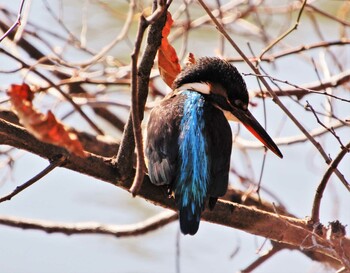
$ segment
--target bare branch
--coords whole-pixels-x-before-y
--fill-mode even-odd
[[[243,273],[248,273],[253,271],[259,266],[274,255],[280,251],[283,250],[282,244],[275,244],[275,245],[271,247],[271,249],[266,252],[266,253],[262,255],[247,267],[239,272]]]
[[[55,87],[58,92],[71,103],[71,104],[74,108],[88,123],[97,133],[102,135],[104,134],[102,130],[88,117],[76,103],[72,100],[70,96],[63,91],[60,87],[55,85],[50,79],[41,73],[35,70],[32,71],[51,85],[51,86]],[[18,62],[24,67],[29,68],[27,69],[32,69],[32,67],[20,59],[9,52],[2,48],[0,48],[0,52],[1,52],[10,57]]]
[[[329,165],[329,166],[322,179],[316,191],[312,209],[311,218],[312,223],[319,223],[319,215],[321,200],[325,189],[331,175],[336,169],[339,164],[345,155],[350,152],[350,143],[349,143],[344,147],[342,148],[340,152],[336,157]]]
[[[139,107],[140,121],[142,121],[143,117],[144,108],[148,94],[150,72],[153,66],[156,54],[161,42],[161,35],[163,27],[165,23],[166,17],[166,8],[161,17],[152,24],[148,33],[147,44],[142,56],[138,69],[138,81],[137,79],[138,87],[138,99]],[[118,166],[119,170],[123,177],[129,177],[133,175],[132,170],[133,162],[132,162],[135,144],[133,130],[132,126],[133,122],[131,112],[125,126],[123,135],[119,150],[117,155],[115,159],[115,164]]]
[[[314,11],[328,18],[345,26],[350,26],[350,22],[343,20],[328,13],[318,8],[311,4],[307,4],[307,9],[313,10]]]
[[[281,101],[274,91],[263,77],[258,78],[265,87],[275,103],[280,107],[291,120],[299,129],[309,140],[315,147],[320,153],[327,164],[330,164],[331,160],[326,153],[322,147],[309,133],[296,118]],[[248,65],[255,73],[259,75],[261,74],[258,68],[254,66],[244,53],[233,40],[230,36],[222,26],[213,15],[210,10],[205,4],[202,0],[197,0],[199,2],[215,24],[220,32],[222,33],[232,46],[244,60]],[[342,175],[339,170],[335,170],[335,172],[342,181]],[[348,188],[349,192],[350,190],[349,186]]]
[[[331,77],[327,80],[320,83],[319,81],[305,84],[301,86],[291,83],[285,80],[281,80],[267,75],[261,75],[253,74],[249,73],[244,75],[249,75],[259,77],[266,77],[274,81],[283,83],[291,86],[294,88],[283,88],[280,90],[273,90],[278,97],[289,96],[295,96],[299,99],[308,94],[322,94],[327,96],[331,96],[323,91],[325,88],[334,87],[338,87],[346,83],[350,82],[350,70],[347,70]],[[271,97],[271,94],[265,90],[254,90],[249,92],[252,97]],[[337,96],[332,96],[337,99],[346,102],[350,102],[350,101],[343,98],[335,97]]]
[[[1,43],[3,39],[7,37],[10,33],[14,31],[14,29],[21,25],[21,21],[22,11],[24,6],[25,0],[21,0],[20,6],[19,9],[16,20],[13,24],[0,38],[0,43]]]
[[[302,45],[297,47],[284,50],[281,51],[270,55],[267,55],[263,56],[260,60],[262,62],[273,62],[280,58],[285,57],[291,55],[295,55],[296,53],[300,53],[314,49],[321,48],[325,48],[335,46],[339,46],[346,45],[350,44],[350,40],[348,39],[341,39],[343,40],[327,41],[322,41],[307,45]],[[225,59],[230,62],[240,62],[245,61],[240,57],[230,57]],[[254,62],[258,60],[258,57],[251,56],[253,57],[248,57],[251,62]]]
[[[318,117],[317,114],[311,105],[307,100],[306,102],[306,108],[311,110],[318,123],[319,124],[326,130],[329,132],[336,138],[340,145],[343,150],[344,148],[344,146],[340,138],[336,133],[333,127],[328,128],[325,124],[324,125]]]
[[[307,0],[303,0],[303,2],[301,5],[301,7],[298,14],[297,19],[294,25],[279,37],[275,40],[262,51],[258,58],[258,60],[262,60],[261,59],[265,53],[275,46],[275,45],[281,41],[286,37],[292,32],[297,29],[298,25],[299,25],[301,16],[303,12]]]
[[[299,135],[293,135],[285,137],[279,137],[274,139],[275,143],[279,146],[295,144],[295,143],[299,143],[307,141],[308,139],[305,135],[301,134]],[[264,147],[263,146],[260,142],[256,141],[250,141],[242,138],[242,137],[236,136],[234,144],[241,146],[246,149],[261,149]],[[317,137],[329,132],[328,129],[325,128],[321,126],[312,130],[309,130],[310,135],[313,137]],[[339,121],[337,120],[329,124],[330,127],[334,129],[340,128],[346,126],[345,122],[348,118],[344,118],[344,121]]]
[[[343,237],[341,248],[337,245],[333,246],[332,242],[314,233],[309,229],[309,221],[281,215],[230,202],[219,200],[213,211],[205,211],[202,218],[207,221],[238,229],[276,241],[282,242],[297,247],[302,246],[306,250],[325,255],[330,257],[334,264],[339,264],[339,260],[337,253],[344,251],[350,252],[350,239]],[[132,179],[122,179],[118,173],[118,169],[113,168],[105,158],[92,155],[84,159],[72,154],[66,161],[64,167],[88,175],[92,176],[127,190],[131,187]],[[56,146],[40,142],[19,127],[10,124],[0,120],[0,143],[9,145],[26,150],[46,158],[58,154],[63,154],[64,150]],[[173,199],[166,198],[166,190],[161,187],[153,185],[149,180],[146,175],[138,195],[155,204],[174,210],[176,210],[176,206]],[[272,225],[275,229],[270,229]]]
[[[60,233],[68,235],[82,234],[109,235],[117,237],[126,237],[142,235],[160,228],[177,219],[177,213],[166,211],[139,223],[124,226],[107,224],[93,223],[76,223],[72,224],[55,222],[43,220],[26,219],[18,217],[0,216],[0,223],[1,225],[24,229],[40,230],[49,233]]]
[[[146,168],[144,159],[143,146],[140,115],[139,102],[137,75],[138,69],[137,70],[138,61],[138,57],[144,33],[147,28],[149,23],[145,17],[141,15],[139,23],[139,26],[136,40],[134,50],[131,56],[132,60],[131,68],[132,72],[131,86],[132,98],[132,110],[131,115],[133,124],[133,128],[134,136],[136,147],[137,161],[136,172],[133,183],[130,189],[130,191],[135,197],[142,184],[143,179]]]

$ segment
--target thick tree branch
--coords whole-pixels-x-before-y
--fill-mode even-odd
[[[328,239],[324,236],[317,235],[310,228],[307,220],[299,219],[292,217],[284,216],[239,204],[220,200],[213,211],[205,211],[202,218],[207,221],[238,229],[279,242],[280,242],[296,247],[301,246],[306,251],[323,255],[330,257],[331,261],[339,266],[342,259],[339,254],[345,252],[349,253],[350,249],[350,239],[343,237],[336,239]],[[94,177],[127,190],[131,187],[132,179],[121,179],[117,169],[112,166],[106,158],[96,156],[92,154],[86,158],[82,158],[72,155],[67,158],[66,163],[63,167]],[[64,149],[55,146],[50,144],[42,143],[33,137],[20,127],[0,119],[0,143],[26,150],[45,158],[51,158],[56,155],[66,153]],[[139,192],[139,196],[156,205],[175,210],[176,208],[174,200],[167,198],[166,191],[163,187],[154,186],[149,180],[148,176],[146,176]],[[334,240],[341,241],[341,244],[334,243]]]
[[[138,108],[141,122],[143,119],[144,109],[148,94],[150,73],[153,66],[155,57],[158,49],[161,43],[162,33],[166,18],[166,13],[167,9],[165,8],[162,15],[155,21],[151,24],[148,35],[147,44],[142,56],[138,69],[137,81],[138,87]],[[131,173],[133,164],[132,160],[135,146],[132,115],[131,112],[125,126],[123,136],[118,153],[115,160],[115,163],[118,167],[123,177],[129,177],[134,174]]]

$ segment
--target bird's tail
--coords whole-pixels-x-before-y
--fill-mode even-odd
[[[198,231],[200,221],[201,213],[201,209],[192,211],[191,207],[186,206],[179,210],[179,215],[180,227],[181,231],[184,235],[188,234],[193,235]]]
[[[178,194],[180,195],[175,194],[175,198],[177,205],[179,213],[180,227],[181,231],[184,235],[188,234],[192,235],[196,234],[198,230],[202,212],[204,208],[204,198],[200,198],[200,200],[194,198],[189,194]]]
[[[185,235],[188,234],[192,235],[196,234],[198,230],[202,212],[202,208],[198,207],[197,207],[193,204],[188,204],[188,206],[183,207],[179,209],[180,228],[182,233]]]

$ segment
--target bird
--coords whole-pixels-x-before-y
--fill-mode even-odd
[[[224,60],[217,57],[201,57],[193,64],[187,66],[178,74],[172,85],[172,90],[150,113],[147,129],[145,152],[148,163],[148,174],[152,183],[158,186],[167,185],[175,200],[179,215],[180,229],[183,234],[195,235],[198,231],[201,215],[207,205],[210,210],[214,209],[217,199],[227,193],[232,143],[232,132],[228,121],[231,120],[240,122],[269,149],[279,157],[283,157],[278,147],[264,129],[248,110],[249,98],[245,82],[235,66]]]

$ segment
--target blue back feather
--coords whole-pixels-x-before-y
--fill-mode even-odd
[[[203,96],[199,93],[191,91],[185,91],[181,94],[186,96],[183,112],[183,115],[180,126],[179,147],[180,168],[175,187],[175,195],[180,211],[185,215],[180,216],[181,229],[184,231],[186,225],[197,225],[196,230],[198,229],[199,222],[201,213],[204,207],[204,202],[207,194],[209,179],[209,159],[207,153],[207,144],[204,133],[205,122],[204,119],[204,106],[205,100]],[[192,233],[190,231],[186,233]]]

